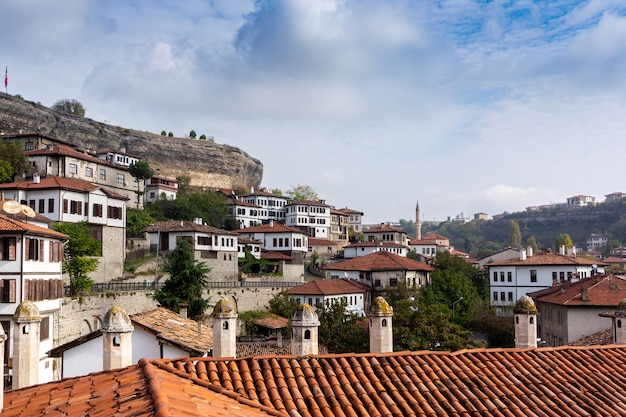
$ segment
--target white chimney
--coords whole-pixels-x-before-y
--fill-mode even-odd
[[[130,318],[123,308],[118,306],[113,306],[105,315],[102,327],[103,339],[103,370],[107,371],[132,365],[132,334],[134,327],[132,326]]]
[[[514,310],[515,347],[516,348],[537,348],[537,309],[531,297],[524,295],[516,303]]]
[[[532,246],[528,246],[526,250],[527,254],[527,257],[532,257],[533,255],[533,248]]]
[[[564,245],[560,245],[559,248],[559,254],[564,255],[565,255],[565,247]]]
[[[273,227],[274,223],[274,222],[271,218],[269,221],[269,227]]]
[[[526,260],[527,254],[525,249],[524,248],[520,248],[519,253],[519,260],[522,261]]]
[[[187,319],[188,317],[188,308],[187,304],[183,303],[182,303],[178,305],[180,309],[179,314],[182,319]]]
[[[211,315],[212,317],[213,340],[212,357],[217,358],[236,358],[236,328],[238,315],[234,303],[228,299],[222,298],[217,302]]]
[[[33,183],[35,184],[39,184],[40,182],[40,174],[38,173],[34,173],[33,176]]]

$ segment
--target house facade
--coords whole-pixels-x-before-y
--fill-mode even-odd
[[[408,247],[410,240],[410,236],[404,231],[395,227],[381,223],[380,226],[376,226],[368,228],[363,231],[365,238],[363,239],[367,242],[391,242]]]
[[[349,259],[367,255],[383,250],[405,257],[406,257],[408,250],[407,246],[402,245],[394,242],[382,241],[371,241],[369,242],[362,242],[352,243],[344,247],[344,258]]]
[[[382,250],[363,256],[347,260],[323,267],[327,279],[350,278],[371,287],[376,291],[381,291],[390,286],[395,286],[402,282],[413,289],[430,284],[430,273],[436,269],[426,264],[386,251]]]
[[[330,239],[331,210],[331,206],[327,205],[323,200],[314,201],[310,200],[304,200],[290,203],[286,205],[285,224],[287,226],[299,229],[310,237]]]
[[[239,196],[238,199],[244,202],[258,207],[258,212],[256,215],[258,224],[267,224],[270,220],[272,221],[285,222],[286,214],[286,209],[289,199],[288,197],[278,194],[273,193],[264,188],[258,191],[251,190],[250,193]],[[244,226],[249,226],[252,224],[247,224]]]
[[[13,218],[11,214],[2,211],[0,206],[0,322],[5,333],[8,337],[5,347],[3,361],[5,369],[9,368],[9,375],[13,374],[10,364],[14,355],[12,340],[17,328],[14,317],[19,304],[25,301],[32,301],[38,310],[41,319],[39,323],[38,370],[38,383],[53,381],[56,364],[46,353],[54,346],[56,328],[63,295],[62,265],[63,257],[63,242],[67,240],[68,236],[42,226]]]
[[[267,210],[258,205],[248,202],[238,198],[229,198],[227,203],[229,215],[238,225],[240,229],[267,223]]]
[[[177,238],[182,237],[188,239],[193,245],[195,259],[206,264],[211,270],[209,274],[209,280],[218,281],[235,281],[238,276],[238,237],[237,233],[202,224],[201,221],[194,222],[177,220],[156,222],[146,228],[149,238],[151,250],[157,250],[161,253],[166,253],[176,248]]]
[[[331,212],[330,223],[330,232],[329,239],[337,243],[337,245],[342,246],[346,245],[348,242],[348,231],[349,225],[348,221],[349,215],[340,210],[332,209],[331,207],[330,214]]]
[[[356,233],[361,233],[363,230],[362,221],[364,213],[360,211],[352,209],[346,207],[341,209],[336,209],[339,211],[347,215],[348,217],[348,230],[352,229]]]
[[[621,301],[626,299],[626,278],[608,275],[598,275],[573,282],[564,283],[529,294],[535,302],[538,311],[537,322],[537,336],[549,346],[563,346],[611,327],[611,319],[601,315],[608,310],[617,308]]]
[[[101,251],[98,270],[89,275],[96,282],[107,282],[114,278],[122,277],[125,255],[125,246],[126,206],[127,198],[108,189],[83,180],[60,177],[48,177],[30,181],[0,184],[0,191],[4,193],[5,197],[19,202],[30,207],[37,213],[55,222],[67,222],[71,223],[86,222],[92,236],[101,243]]]
[[[325,308],[335,303],[344,302],[346,305],[346,311],[353,313],[361,317],[365,316],[371,301],[371,288],[353,279],[340,278],[332,280],[314,280],[292,288],[288,290],[289,295],[301,304],[305,303],[318,309]]]
[[[152,177],[152,178],[145,180],[144,189],[144,201],[147,203],[151,203],[162,199],[167,200],[174,200],[177,198],[178,188],[178,181],[159,177]]]
[[[595,260],[549,252],[534,255],[531,251],[521,250],[519,258],[498,261],[487,264],[491,290],[490,305],[495,307],[497,314],[504,315],[509,313],[516,300],[527,294],[551,287],[560,283],[573,282],[600,274],[604,274],[604,265]]]

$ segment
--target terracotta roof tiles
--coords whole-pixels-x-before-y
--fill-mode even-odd
[[[288,290],[288,294],[307,295],[326,295],[326,296],[343,294],[364,293],[371,291],[371,287],[349,278],[340,278],[342,279],[322,280],[315,280],[293,287]]]
[[[626,296],[626,278],[610,275],[599,275],[570,283],[565,283],[527,294],[539,302],[562,305],[591,306],[602,306],[615,308]],[[583,288],[586,288],[586,299],[583,299]]]
[[[498,261],[489,264],[488,266],[527,265],[538,265],[536,266],[546,265],[605,265],[601,261],[588,259],[586,258],[562,255],[558,253],[547,253],[543,254],[539,254],[528,257],[524,260],[517,258]]]
[[[48,177],[41,178],[39,182],[29,181],[19,182],[0,184],[0,190],[10,190],[14,189],[27,190],[62,189],[87,193],[99,189],[106,193],[111,198],[122,200],[129,200],[129,198],[121,194],[109,190],[99,185],[79,179],[53,176],[46,176]]]
[[[235,231],[229,231],[206,225],[194,223],[194,222],[183,220],[170,220],[166,221],[160,221],[146,227],[145,231],[149,233],[164,232],[184,232],[191,231],[225,235],[236,235]]]
[[[5,233],[13,234],[17,233],[22,234],[27,234],[41,236],[45,236],[53,238],[65,240],[69,239],[69,236],[60,232],[33,224],[17,220],[3,214],[0,214],[0,234],[7,234]]]
[[[324,269],[329,270],[358,271],[394,271],[398,270],[421,271],[432,271],[436,270],[435,268],[415,260],[408,258],[382,250],[366,255],[346,260],[324,267]]]

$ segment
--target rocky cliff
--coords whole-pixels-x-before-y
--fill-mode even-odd
[[[35,132],[65,141],[82,149],[99,150],[125,148],[128,153],[139,157],[148,162],[158,173],[162,177],[173,179],[183,175],[191,176],[190,185],[207,187],[240,188],[258,187],[262,181],[263,167],[261,162],[236,147],[216,143],[212,141],[165,137],[158,134],[143,132],[99,122],[86,118],[78,117],[55,111],[39,104],[0,93],[0,132],[7,134],[23,132]]]

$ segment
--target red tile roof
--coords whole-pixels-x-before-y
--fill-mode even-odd
[[[336,246],[337,244],[331,240],[327,239],[317,238],[308,237],[308,242],[309,246]]]
[[[111,198],[122,200],[129,200],[129,198],[121,194],[109,190],[102,186],[83,180],[71,178],[52,176],[46,176],[48,177],[41,178],[39,182],[29,181],[0,184],[0,190],[11,190],[15,189],[24,190],[35,190],[58,189],[74,191],[87,193],[99,189],[106,193]]]
[[[193,232],[191,231],[225,235],[236,235],[235,231],[229,231],[221,229],[184,220],[170,220],[166,221],[160,221],[146,227],[145,231],[149,233],[166,232]]]
[[[283,253],[275,251],[269,251],[261,254],[261,259],[266,260],[291,260],[292,258],[290,255]]]
[[[436,268],[403,256],[397,255],[387,251],[378,251],[373,253],[339,262],[325,267],[322,269],[331,270],[356,271],[395,271],[399,270],[418,271],[434,271]]]
[[[377,241],[373,242],[360,242],[352,243],[343,247],[345,248],[362,247],[380,247],[403,248],[407,248],[407,246],[393,242],[384,241]]]
[[[626,278],[609,275],[602,275],[579,280],[575,282],[562,284],[527,294],[538,302],[562,305],[577,306],[609,307],[616,308],[622,299],[626,298]],[[587,300],[582,299],[583,288],[587,288]]]
[[[315,417],[419,416],[424,417],[447,416],[503,416],[522,417],[621,416],[626,415],[626,378],[623,373],[626,362],[626,345],[608,345],[604,346],[525,349],[476,349],[453,352],[403,352],[368,354],[333,354],[298,357],[292,355],[241,357],[235,359],[189,358],[141,361],[138,365],[31,387],[5,393],[3,417],[44,415],[49,416],[106,416],[110,415],[143,416],[261,416],[265,415]]]
[[[380,226],[375,226],[368,228],[363,231],[365,233],[376,233],[389,232],[402,233],[406,234],[407,233],[403,230],[392,226],[386,225],[378,225]]]
[[[310,281],[306,283],[289,289],[287,293],[294,295],[324,295],[328,296],[333,295],[345,294],[364,293],[372,290],[370,287],[355,280],[347,278],[340,278],[342,279],[324,280],[318,280]]]
[[[490,267],[492,266],[535,265],[539,266],[546,265],[604,265],[601,261],[578,257],[568,256],[557,253],[547,253],[543,254],[538,254],[528,257],[524,261],[518,258],[496,261],[487,265]]]
[[[32,224],[14,219],[9,216],[0,213],[0,234],[17,234],[15,233],[23,234],[27,234],[39,236],[44,236],[64,240],[70,239],[68,235],[58,232],[54,230]]]
[[[243,229],[236,230],[236,232],[241,234],[244,233],[293,233],[304,234],[301,230],[294,228],[289,227],[281,223],[273,221],[275,222],[266,224],[248,227]]]

